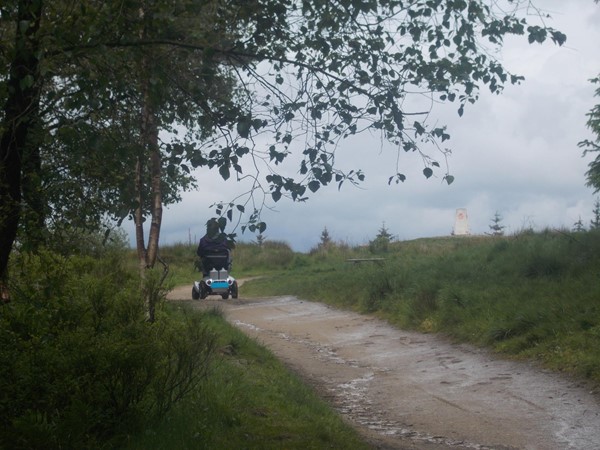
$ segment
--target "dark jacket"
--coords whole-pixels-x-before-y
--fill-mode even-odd
[[[207,276],[212,268],[219,270],[225,269],[230,270],[231,268],[231,263],[229,251],[229,247],[225,239],[219,239],[220,235],[215,239],[205,236],[200,241],[197,250],[197,254],[200,258],[201,265],[199,267],[204,275]]]
[[[200,241],[197,250],[197,255],[200,257],[206,256],[210,254],[218,253],[222,252],[226,252],[229,248],[225,239],[221,239],[218,237],[215,239],[208,237],[206,234]]]

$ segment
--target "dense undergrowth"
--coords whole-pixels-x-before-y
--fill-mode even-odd
[[[0,304],[0,449],[74,449],[129,448],[133,449],[326,448],[366,448],[355,432],[268,352],[233,328],[215,311],[204,313],[164,302],[165,290],[156,283],[163,269],[148,272],[143,290],[158,300],[154,323],[147,320],[134,255],[120,247],[103,249],[82,245],[75,256],[48,250],[36,253],[16,252],[11,261],[11,303]],[[187,245],[165,248],[164,256],[175,272],[186,274],[188,284],[193,270],[193,253]]]
[[[547,230],[540,233],[525,233],[504,237],[481,236],[428,239],[393,243],[385,254],[372,255],[364,248],[340,250],[333,246],[326,250],[308,255],[304,264],[289,265],[287,269],[244,286],[244,295],[292,294],[367,313],[374,313],[401,327],[423,331],[444,333],[458,340],[492,348],[508,355],[535,359],[556,370],[563,371],[600,383],[600,232],[572,233]],[[358,264],[347,261],[354,258],[369,258],[374,256],[383,257],[383,262],[366,261]]]
[[[37,255],[23,254],[16,256],[11,283],[11,302],[0,307],[0,448],[99,448],[113,445],[149,421],[156,421],[197,386],[199,381],[207,376],[210,361],[215,351],[215,336],[203,325],[200,315],[175,316],[166,308],[159,308],[155,323],[147,322],[136,278],[122,268],[122,255],[115,254],[97,258],[89,256],[67,257],[48,252],[41,252]]]

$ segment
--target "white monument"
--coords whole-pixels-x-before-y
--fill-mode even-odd
[[[466,208],[460,208],[456,210],[455,218],[455,222],[453,230],[452,235],[470,235],[470,231],[468,221],[468,217]]]

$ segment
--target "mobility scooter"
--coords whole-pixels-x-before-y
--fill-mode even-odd
[[[220,295],[222,299],[227,300],[230,296],[234,299],[238,299],[238,285],[236,280],[230,275],[231,265],[231,259],[230,250],[219,249],[204,255],[200,258],[202,266],[203,279],[194,282],[192,290],[192,299],[196,300],[200,299],[204,299],[209,295]]]

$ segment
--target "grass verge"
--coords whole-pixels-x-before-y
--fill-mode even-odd
[[[244,286],[244,295],[268,295],[291,294],[366,313],[373,313],[403,328],[446,334],[460,341],[488,347],[511,357],[534,359],[553,369],[591,380],[600,386],[600,284],[597,277],[600,272],[600,232],[576,233],[547,231],[540,233],[528,233],[507,237],[466,237],[427,239],[394,243],[383,256],[386,261],[382,264],[370,263],[354,264],[347,262],[353,254],[312,255],[306,264],[282,271]],[[356,249],[356,256],[363,256],[364,249]]]
[[[127,449],[230,449],[234,448],[255,449],[348,449],[370,449],[351,427],[342,421],[340,417],[294,374],[289,372],[270,352],[227,323],[217,309],[204,314],[203,321],[218,338],[219,353],[208,378],[189,396],[165,416],[159,424],[153,425],[139,435],[130,438]],[[185,306],[174,306],[180,315],[202,314]]]

